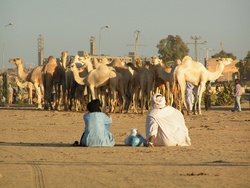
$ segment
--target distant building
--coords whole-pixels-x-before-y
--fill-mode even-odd
[[[234,81],[237,77],[238,79],[238,68],[234,65],[240,61],[238,60],[234,60],[232,63],[226,66],[225,67],[221,75],[217,80],[217,82]],[[216,58],[209,58],[206,62],[206,67],[209,71],[214,72],[216,68],[217,64]]]
[[[91,36],[90,41],[90,55],[97,55],[96,50],[96,40],[94,36]]]

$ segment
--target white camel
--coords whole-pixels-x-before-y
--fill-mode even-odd
[[[178,87],[180,87],[181,97],[179,106],[178,107],[180,111],[183,104],[187,110],[186,100],[185,102],[185,96],[186,82],[188,82],[192,83],[195,87],[194,91],[195,97],[195,104],[198,102],[198,114],[202,115],[201,110],[201,101],[202,95],[205,89],[205,85],[208,80],[215,80],[219,78],[225,67],[225,66],[230,64],[233,60],[230,58],[220,58],[216,61],[218,62],[214,72],[211,72],[206,69],[201,63],[193,61],[191,57],[187,56],[182,59],[182,64],[177,66],[174,72],[174,79],[173,88],[175,101],[178,101],[177,93]],[[195,109],[194,109],[196,112],[196,104],[195,106],[194,104]]]

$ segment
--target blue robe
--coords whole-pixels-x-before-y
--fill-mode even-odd
[[[85,146],[114,146],[115,144],[114,138],[111,132],[110,131],[110,125],[112,122],[112,118],[107,116],[105,113],[99,112],[93,112],[89,113],[86,113],[83,117],[85,124],[85,132],[83,137],[81,141],[81,144]]]

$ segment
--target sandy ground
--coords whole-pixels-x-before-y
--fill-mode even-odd
[[[83,113],[75,112],[42,111],[22,108],[0,108],[0,188],[22,187],[26,188],[43,187],[49,188],[86,187],[189,187],[193,188],[204,187],[230,187],[237,188],[250,187],[250,108],[247,104],[243,104],[243,111],[239,113],[230,111],[231,107],[214,107],[209,111],[204,111],[202,116],[185,116],[186,122],[192,142],[190,147],[156,147],[152,148],[124,146],[123,141],[129,134],[131,128],[137,128],[145,138],[145,121],[146,115],[126,114],[111,114],[113,121],[111,129],[116,141],[116,147],[97,147],[91,148],[70,146],[74,141],[79,139],[84,129],[84,124],[82,119]]]

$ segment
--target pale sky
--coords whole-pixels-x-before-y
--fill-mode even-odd
[[[9,58],[22,57],[26,67],[35,66],[38,64],[38,38],[40,34],[44,37],[45,58],[51,56],[60,57],[60,51],[68,51],[70,55],[75,55],[79,51],[86,51],[90,52],[90,37],[95,35],[97,44],[97,52],[98,54],[99,36],[100,28],[109,24],[110,28],[101,30],[101,52],[113,56],[122,56],[134,51],[134,46],[127,46],[135,43],[134,31],[140,30],[139,44],[144,46],[139,46],[139,56],[148,57],[155,55],[159,55],[156,46],[161,39],[168,37],[168,35],[179,35],[185,43],[194,43],[189,36],[200,36],[203,38],[197,42],[201,43],[208,40],[207,45],[198,45],[198,55],[203,58],[207,55],[205,51],[200,48],[213,48],[214,50],[209,52],[209,57],[221,51],[223,45],[224,51],[234,54],[239,59],[245,58],[250,48],[250,0],[0,0],[0,39],[1,65],[0,69],[2,69],[2,63],[3,48],[5,49],[4,56],[4,68],[14,68],[16,67],[8,62]],[[190,56],[194,58],[194,44],[189,44]],[[10,21],[14,25],[5,27]]]

